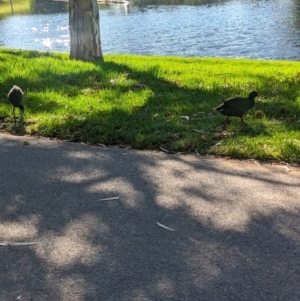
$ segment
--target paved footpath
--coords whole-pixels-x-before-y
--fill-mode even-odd
[[[138,151],[128,149],[96,147],[78,144],[26,137],[17,137],[0,134],[0,243],[21,242],[39,242],[34,245],[12,246],[0,246],[0,300],[67,301],[169,301],[193,300],[197,301],[258,300],[283,301],[300,300],[300,169],[296,167],[285,168],[268,164],[259,166],[249,161],[239,161],[201,157],[194,155],[171,155],[160,152]]]

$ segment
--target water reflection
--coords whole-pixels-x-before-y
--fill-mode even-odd
[[[64,1],[51,1],[35,0],[32,6],[32,12],[30,13],[39,14],[50,14],[55,13],[68,12],[68,3]]]
[[[129,5],[113,4],[99,4],[100,13],[101,36],[103,53],[126,53],[154,55],[174,55],[208,57],[206,56],[287,59],[299,60],[300,54],[300,5],[297,0],[182,0],[130,0]],[[0,20],[0,45],[13,48],[69,52],[68,8],[67,3],[59,1],[48,1],[34,0],[32,7],[31,14],[7,16]]]

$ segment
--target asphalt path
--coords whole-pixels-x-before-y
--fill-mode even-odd
[[[139,151],[115,147],[108,148],[26,137],[17,137],[0,134],[0,244],[0,300],[69,301],[121,300],[128,301],[171,301],[193,300],[197,301],[232,300],[300,300],[300,171],[298,167],[266,164],[258,165],[257,162],[229,160],[191,155],[172,155],[161,152]],[[32,245],[10,245],[17,242],[27,243],[38,242]]]

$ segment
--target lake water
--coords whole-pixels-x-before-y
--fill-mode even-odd
[[[171,0],[157,1],[153,0],[139,1],[130,0],[128,5],[115,4],[99,5],[100,13],[101,38],[103,54],[119,53],[125,53],[145,55],[166,55],[208,57],[235,57],[300,60],[300,0],[220,0],[208,1],[194,0],[181,1]],[[56,3],[49,14],[48,8],[33,8],[31,13],[0,16],[0,46],[11,48],[47,51],[69,52],[68,9],[66,3]]]

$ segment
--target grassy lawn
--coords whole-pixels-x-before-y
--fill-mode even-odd
[[[18,51],[0,48],[0,122],[2,128],[7,131],[38,135],[94,144],[117,145],[127,145],[141,149],[157,149],[161,147],[171,152],[194,152],[241,158],[271,159],[300,162],[300,62],[235,59],[162,57],[123,55],[106,55],[104,63],[91,63],[69,60],[68,54],[44,53],[29,51]],[[231,117],[231,122],[223,132],[222,127],[225,117],[218,113],[208,114],[225,98],[238,95],[247,96],[254,89],[260,94],[255,106],[245,118],[248,127],[241,125],[239,118]],[[12,107],[6,99],[6,95],[13,84],[19,85],[26,94],[24,102],[26,116],[24,122],[12,122]]]
[[[14,13],[25,13],[30,11],[30,1],[28,0],[12,0],[13,8]],[[10,0],[0,0],[0,16],[3,15],[9,15],[12,13],[11,4]]]

